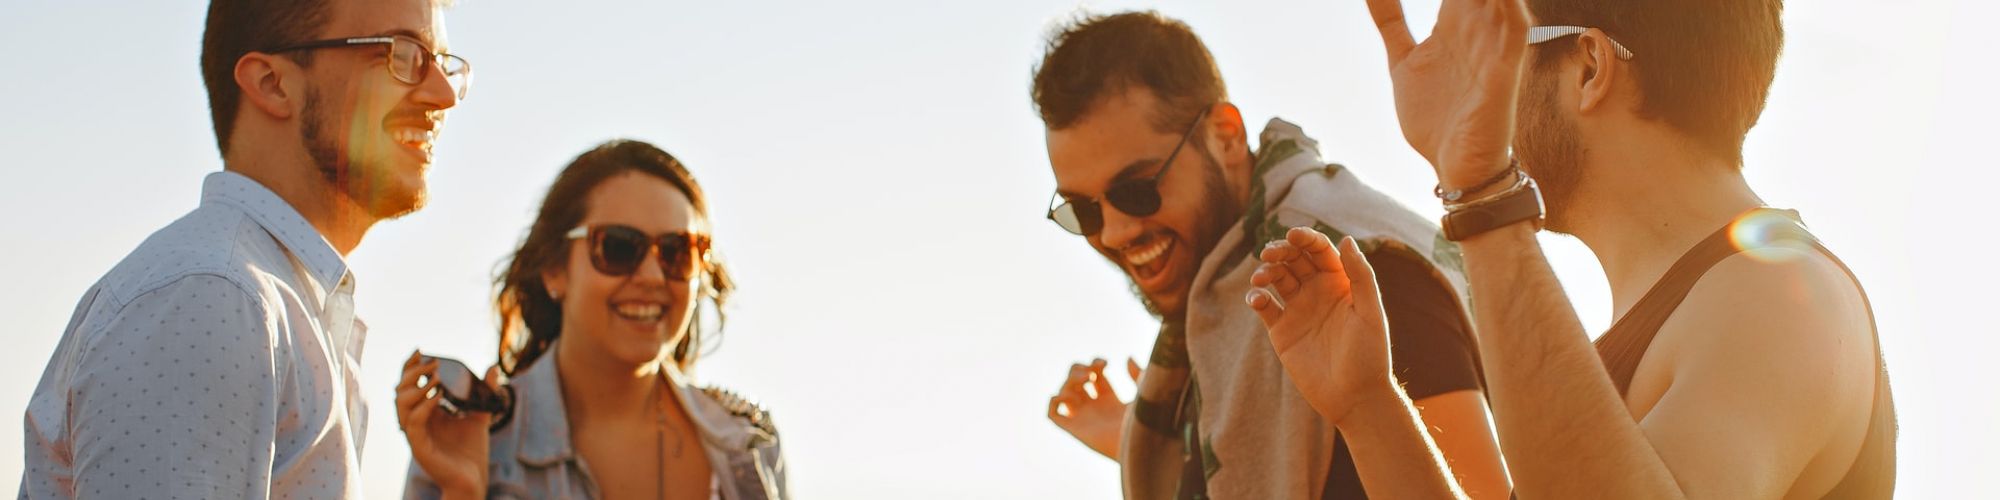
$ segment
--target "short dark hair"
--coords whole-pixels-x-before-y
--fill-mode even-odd
[[[1044,57],[1034,70],[1032,96],[1037,110],[1048,128],[1055,131],[1074,125],[1102,99],[1137,86],[1150,90],[1161,102],[1159,116],[1154,116],[1155,127],[1164,132],[1178,132],[1202,110],[1227,98],[1226,88],[1216,64],[1205,45],[1186,24],[1153,11],[1138,11],[1104,15],[1085,15],[1051,31]]]
[[[546,195],[526,237],[496,279],[496,308],[500,321],[499,364],[507,374],[514,374],[547,352],[562,333],[562,304],[550,296],[541,273],[561,267],[569,257],[569,239],[565,234],[583,221],[591,192],[605,181],[628,172],[642,173],[665,181],[686,195],[696,213],[706,220],[708,211],[703,190],[685,166],[674,156],[648,143],[634,140],[614,140],[600,145],[580,155],[561,171]],[[702,339],[699,311],[704,297],[709,300],[718,321],[727,321],[722,309],[735,285],[720,260],[711,259],[703,269],[705,277],[696,297],[690,297],[690,307],[697,311],[690,333],[673,349],[672,360],[685,369],[700,355],[704,343],[713,339]]]
[[[1757,121],[1765,105],[1783,43],[1782,0],[1528,0],[1539,25],[1569,25],[1599,28],[1635,54],[1630,64],[1642,98],[1637,113],[1644,118],[1659,120],[1689,136],[1700,148],[1714,155],[1740,163],[1744,137]],[[1536,68],[1549,68],[1577,49],[1575,43],[1551,43],[1537,46]]]
[[[240,107],[241,92],[234,79],[234,69],[237,61],[250,52],[271,50],[283,46],[308,41],[324,28],[331,11],[329,0],[212,0],[209,5],[200,58],[201,71],[206,88],[218,147],[223,154],[227,154],[234,121]],[[296,52],[288,55],[302,65],[311,65],[311,52]]]

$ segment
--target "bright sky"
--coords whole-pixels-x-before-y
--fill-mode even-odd
[[[477,69],[470,99],[453,111],[438,151],[429,209],[377,227],[350,258],[359,278],[358,308],[371,327],[364,368],[372,419],[363,465],[370,496],[399,497],[408,458],[390,400],[401,359],[417,346],[479,365],[492,362],[495,324],[488,300],[494,267],[523,234],[544,189],[567,160],[603,139],[630,137],[652,141],[685,160],[709,191],[718,239],[742,285],[722,350],[699,364],[703,381],[735,388],[765,403],[783,430],[794,490],[803,498],[1116,498],[1116,468],[1044,419],[1046,401],[1072,361],[1145,355],[1155,330],[1117,272],[1084,244],[1041,218],[1053,181],[1026,88],[1047,28],[1075,11],[1152,7],[1189,22],[1208,43],[1248,121],[1284,116],[1318,138],[1326,155],[1423,214],[1438,215],[1429,172],[1396,131],[1380,44],[1361,1],[1112,2],[1032,1],[981,2],[510,2],[464,0],[446,16],[453,48]],[[1992,453],[2000,411],[1986,356],[2000,349],[1990,312],[1999,275],[1983,257],[1997,243],[1986,219],[2000,182],[1992,150],[1999,113],[1990,23],[2000,12],[1990,1],[1792,1],[1785,17],[1789,40],[1768,109],[1746,145],[1747,175],[1769,203],[1796,209],[1863,278],[1874,300],[1901,416],[1900,497],[1939,498],[1986,488],[2000,458]],[[197,66],[204,2],[0,0],[0,132],[0,277],[0,315],[11,322],[0,358],[0,416],[20,415],[80,294],[147,235],[195,206],[203,174],[219,169]],[[1550,254],[1585,322],[1594,332],[1608,326],[1609,297],[1595,259],[1575,241],[1549,236]],[[0,430],[0,487],[19,479],[22,433]],[[1422,34],[1437,1],[1426,0],[1407,8]]]

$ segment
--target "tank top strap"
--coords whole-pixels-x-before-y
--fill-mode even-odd
[[[1684,300],[1692,289],[1712,266],[1733,255],[1765,246],[1791,246],[1808,245],[1825,252],[1805,229],[1796,211],[1761,208],[1746,213],[1720,228],[1685,252],[1638,302],[1605,333],[1594,342],[1621,397],[1626,394],[1637,367],[1661,327]]]
[[[1867,437],[1845,476],[1824,498],[1829,499],[1880,499],[1892,496],[1896,469],[1894,448],[1897,432],[1895,412],[1872,305],[1852,270],[1806,230],[1796,211],[1758,208],[1741,216],[1690,248],[1632,308],[1595,342],[1606,369],[1621,396],[1626,396],[1638,366],[1660,329],[1704,274],[1716,264],[1734,255],[1774,247],[1808,250],[1823,255],[1837,265],[1854,283],[1868,311],[1876,355],[1876,376],[1873,406]]]

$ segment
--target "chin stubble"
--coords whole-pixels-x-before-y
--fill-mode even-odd
[[[333,107],[315,85],[308,85],[305,92],[306,105],[302,112],[301,141],[330,194],[345,197],[377,219],[384,220],[397,218],[415,211],[426,205],[426,193],[421,189],[409,195],[407,201],[399,201],[399,197],[385,191],[391,183],[384,179],[368,179],[368,175],[391,175],[391,169],[380,165],[365,164],[357,166],[338,138],[328,132],[337,129],[330,121]]]
[[[1199,155],[1203,160],[1202,194],[1195,212],[1198,216],[1195,240],[1174,251],[1192,250],[1191,261],[1197,266],[1194,272],[1199,273],[1199,264],[1204,262],[1223,234],[1241,215],[1241,201],[1234,199],[1231,195],[1220,165],[1198,141],[1191,150]],[[1167,315],[1161,306],[1149,297],[1136,279],[1128,275],[1128,289],[1142,304],[1148,313],[1156,319],[1164,320]],[[1181,307],[1183,316],[1189,306],[1190,299],[1187,289],[1183,289]],[[1119,263],[1113,262],[1114,266],[1125,272]],[[1188,288],[1192,288],[1193,284],[1187,283]],[[1171,268],[1161,272],[1172,272]]]
[[[1527,86],[1521,115],[1520,133],[1515,152],[1524,169],[1532,175],[1542,192],[1547,209],[1545,230],[1566,235],[1573,222],[1570,216],[1574,194],[1585,174],[1580,165],[1584,150],[1579,139],[1576,124],[1558,113],[1553,78],[1531,78]]]

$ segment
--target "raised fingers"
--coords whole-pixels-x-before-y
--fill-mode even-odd
[[[406,362],[400,379],[397,385],[399,392],[401,388],[416,386],[421,378],[435,374],[436,360],[418,360],[414,357],[411,362]]]
[[[1091,379],[1091,388],[1095,393],[1093,398],[1100,398],[1115,397],[1115,392],[1104,374],[1104,371],[1109,363],[1106,360],[1099,358],[1092,363],[1090,371]]]
[[[1288,268],[1288,265],[1264,263],[1258,266],[1252,275],[1251,284],[1255,287],[1269,287],[1283,296],[1290,297],[1296,293],[1300,285],[1300,279],[1296,275],[1296,271]]]
[[[1367,318],[1374,318],[1373,321],[1383,321],[1383,314],[1376,278],[1371,265],[1360,250],[1352,237],[1342,239],[1340,256],[1348,275],[1354,296],[1357,310]]]
[[[1276,265],[1282,265],[1290,269],[1294,277],[1302,280],[1318,271],[1314,265],[1302,258],[1305,254],[1285,239],[1278,239],[1267,244],[1264,250],[1260,252],[1259,259],[1267,264]]]
[[[436,361],[425,358],[419,353],[413,353],[410,359],[406,360],[402,375],[396,387],[395,403],[399,422],[406,429],[413,423],[421,423],[412,419],[415,409],[426,400],[438,383],[434,375],[436,368]],[[429,380],[425,381],[426,376]]]
[[[1302,254],[1300,259],[1310,264],[1319,271],[1332,272],[1342,272],[1341,265],[1338,253],[1328,236],[1314,229],[1306,227],[1294,227],[1286,233],[1286,242]]]
[[[1089,366],[1081,364],[1072,364],[1067,376],[1060,387],[1056,396],[1071,400],[1081,400],[1087,397],[1084,388],[1089,382]]]
[[[428,439],[429,423],[436,413],[441,403],[441,398],[430,398],[419,401],[411,411],[405,423],[404,432],[411,437],[412,442],[423,442]]]
[[[435,388],[438,382],[434,379],[421,386],[413,385],[398,388],[395,401],[399,426],[407,432],[413,427],[421,427],[428,422],[428,412],[420,413],[418,410],[426,405],[432,405],[437,398],[427,397]]]
[[[1374,23],[1381,35],[1385,45],[1390,65],[1394,66],[1406,57],[1416,44],[1408,27],[1400,0],[1367,0],[1367,5]]]

